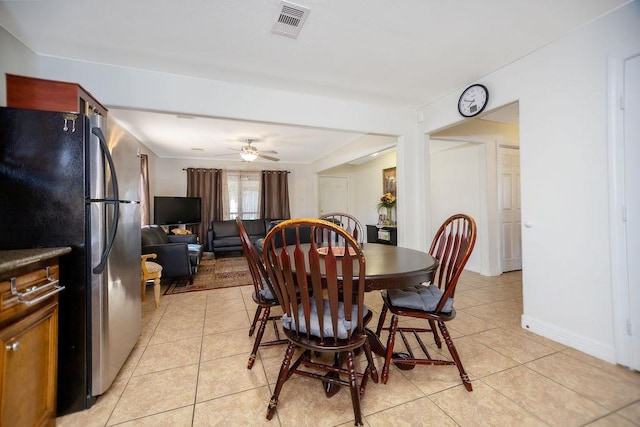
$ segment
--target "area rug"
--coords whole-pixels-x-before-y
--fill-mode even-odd
[[[247,263],[245,257],[214,258],[206,258],[202,259],[197,272],[195,276],[193,284],[189,284],[188,279],[182,279],[174,281],[167,289],[164,294],[167,295],[187,292],[208,290],[229,287],[248,285],[252,284],[251,274]]]

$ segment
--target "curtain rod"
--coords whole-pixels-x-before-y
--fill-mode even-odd
[[[220,169],[202,168],[182,168],[183,171],[187,171],[188,169],[203,170],[222,170]],[[286,172],[290,175],[291,171],[282,171],[278,170],[274,171],[268,170],[263,170],[259,172],[263,172],[261,173],[270,172]],[[240,172],[245,172],[243,171],[242,171]]]

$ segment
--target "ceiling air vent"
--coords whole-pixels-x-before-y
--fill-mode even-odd
[[[280,5],[280,10],[277,21],[274,24],[272,28],[272,33],[285,36],[296,39],[309,13],[310,9],[290,2],[282,1]]]

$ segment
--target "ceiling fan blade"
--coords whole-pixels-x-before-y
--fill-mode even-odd
[[[263,154],[263,152],[256,152],[255,154],[259,157],[264,159],[272,161],[276,161],[276,162],[280,160],[280,159],[270,156]]]
[[[273,150],[260,150],[261,153],[274,154],[278,154],[277,151]]]

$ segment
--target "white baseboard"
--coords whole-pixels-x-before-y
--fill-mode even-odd
[[[611,346],[598,341],[593,340],[580,335],[537,320],[522,314],[521,321],[521,326],[525,329],[580,351],[607,362],[614,364],[616,363],[615,352],[615,348]]]

